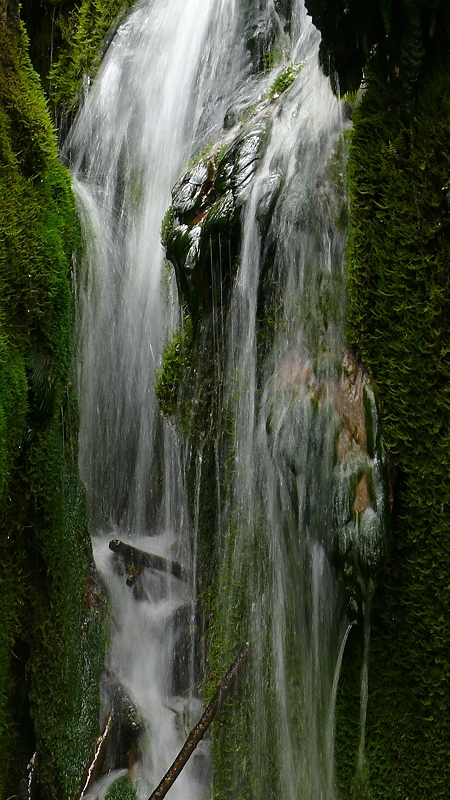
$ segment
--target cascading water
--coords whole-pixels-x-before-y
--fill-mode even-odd
[[[86,240],[86,263],[78,278],[79,332],[80,470],[87,489],[95,557],[111,598],[113,626],[107,680],[123,685],[145,726],[134,776],[145,798],[167,769],[184,739],[184,721],[195,722],[196,640],[197,543],[201,505],[212,500],[201,495],[203,445],[162,418],[153,389],[163,345],[180,322],[173,280],[165,268],[159,233],[172,188],[190,157],[206,146],[214,155],[191,168],[191,182],[177,185],[183,204],[174,202],[176,236],[181,237],[183,268],[176,273],[179,292],[190,291],[187,302],[195,327],[202,325],[194,277],[208,211],[202,206],[189,216],[189,201],[201,194],[239,211],[240,247],[223,254],[219,232],[219,270],[213,270],[214,235],[209,232],[213,310],[204,299],[205,330],[211,330],[217,394],[232,443],[233,465],[227,485],[222,487],[222,449],[216,440],[216,535],[218,568],[216,580],[226,649],[237,651],[234,608],[239,605],[244,628],[252,642],[249,757],[239,764],[242,796],[265,797],[269,787],[293,800],[334,799],[334,710],[341,660],[350,625],[335,557],[351,560],[363,595],[368,581],[355,553],[380,550],[376,525],[366,527],[384,514],[384,492],[373,490],[355,511],[350,483],[364,500],[364,476],[381,472],[376,448],[366,453],[363,435],[349,434],[349,378],[341,375],[344,298],[343,249],[345,237],[335,222],[342,210],[341,110],[318,66],[319,37],[299,0],[289,10],[289,25],[273,0],[254,6],[246,0],[142,0],[119,29],[64,148],[72,168]],[[111,538],[183,566],[186,581],[169,570],[129,569],[107,547]],[[195,800],[205,794],[208,780],[204,754],[175,783],[169,796]],[[265,279],[273,291],[276,321],[263,347],[259,339],[261,288]],[[238,265],[228,284],[222,273],[222,258]],[[186,474],[191,462],[196,464],[191,502]],[[240,165],[240,185],[230,189],[236,164]],[[180,637],[190,638],[180,659]]]
[[[247,201],[244,216],[241,257],[232,297],[230,350],[227,368],[228,402],[234,406],[235,477],[231,491],[229,524],[236,529],[230,587],[247,584],[251,639],[254,644],[254,777],[253,794],[262,798],[271,782],[265,762],[274,749],[277,778],[283,797],[313,800],[335,798],[333,745],[336,690],[342,650],[349,626],[338,581],[330,562],[334,536],[332,494],[337,422],[334,398],[342,347],[343,293],[343,236],[335,224],[339,203],[333,183],[326,171],[336,157],[335,149],[341,130],[340,107],[319,70],[317,58],[318,35],[300,5],[291,23],[293,64],[302,64],[301,73],[272,118],[270,139]],[[281,313],[277,331],[263,365],[258,365],[257,320],[258,288],[269,242],[272,246],[271,269],[278,276]],[[272,185],[279,189],[268,232],[262,241],[259,209]],[[253,564],[264,563],[264,569],[248,568],[249,551],[253,553]],[[230,610],[236,602],[232,590],[222,587],[230,596]]]

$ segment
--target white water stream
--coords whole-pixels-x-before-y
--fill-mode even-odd
[[[195,576],[195,520],[189,520],[185,475],[187,453],[180,434],[161,418],[152,387],[163,344],[179,320],[173,280],[167,279],[160,239],[161,220],[171,201],[170,190],[191,156],[219,136],[227,109],[243,97],[261,98],[275,75],[252,76],[243,23],[254,14],[254,28],[275,25],[288,60],[304,66],[274,112],[269,143],[245,205],[240,263],[232,297],[223,396],[234,417],[235,477],[224,502],[223,529],[231,525],[237,534],[233,546],[231,583],[221,585],[224,604],[234,605],[234,588],[246,573],[249,548],[264,558],[264,569],[253,568],[248,586],[253,657],[255,723],[251,786],[254,798],[265,796],[259,765],[275,742],[279,788],[286,800],[334,800],[334,703],[348,624],[330,557],[332,526],[331,494],[336,425],[333,391],[340,357],[343,309],[342,236],[334,227],[338,204],[326,165],[332,162],[341,127],[340,108],[318,66],[319,37],[300,2],[294,3],[290,39],[284,31],[272,0],[258,4],[258,12],[245,0],[141,0],[119,29],[66,143],[85,233],[87,255],[79,276],[79,326],[80,470],[87,489],[96,562],[111,596],[113,629],[107,668],[122,682],[147,724],[146,743],[134,774],[143,799],[159,781],[184,740],[184,709],[193,699],[173,696],[174,617],[179,609],[196,604],[192,584],[156,572],[145,577],[145,599],[138,600],[115,570],[108,544],[111,537],[182,563]],[[268,236],[274,244],[283,320],[264,365],[257,365],[257,295],[263,248],[255,217],[268,184],[279,179],[283,183]],[[171,800],[201,800],[208,788],[207,757],[201,754],[170,790]],[[265,711],[269,705],[277,722],[276,736],[269,730]],[[311,397],[317,396],[318,414],[311,413]],[[270,681],[264,677],[270,651]],[[266,376],[258,388],[258,368]]]

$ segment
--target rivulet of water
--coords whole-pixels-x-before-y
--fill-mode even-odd
[[[274,0],[254,4],[244,0],[141,0],[119,29],[66,142],[64,154],[71,165],[87,251],[78,277],[78,391],[80,406],[80,471],[86,486],[96,562],[108,588],[112,609],[112,634],[107,667],[125,686],[147,727],[135,775],[142,798],[157,784],[184,740],[184,718],[193,720],[192,695],[175,696],[172,675],[177,632],[172,620],[185,607],[189,628],[194,635],[197,567],[195,561],[202,453],[197,456],[195,519],[189,518],[185,472],[189,453],[180,433],[162,418],[152,389],[164,342],[180,319],[173,281],[166,272],[160,240],[161,221],[171,201],[170,191],[192,155],[220,136],[226,110],[243,98],[261,102],[274,75],[252,73],[247,31],[275,27],[280,57],[295,66],[295,81],[271,108],[267,146],[244,204],[239,262],[226,323],[223,308],[215,311],[212,330],[224,366],[223,403],[233,421],[234,476],[229,486],[217,488],[219,533],[233,529],[232,553],[225,553],[219,584],[225,606],[235,604],[234,588],[246,574],[249,637],[252,641],[253,729],[248,784],[255,799],[265,796],[263,760],[275,761],[277,789],[288,800],[334,800],[334,710],[340,666],[349,626],[331,557],[333,534],[332,503],[334,457],[338,419],[334,401],[342,343],[344,303],[343,258],[344,235],[336,227],[341,164],[338,149],[342,126],[340,107],[318,65],[319,38],[300,0],[293,2],[289,34]],[[107,542],[112,537],[184,564],[192,579],[185,583],[168,574],[147,574],[138,599],[117,571]],[[278,321],[261,362],[258,341],[258,293],[268,247],[277,284]],[[206,790],[206,769],[186,769],[171,790],[172,799],[200,800]],[[269,228],[262,239],[259,211],[271,186],[277,186],[277,199]],[[193,667],[193,644],[187,662]],[[233,641],[233,630],[222,633]]]

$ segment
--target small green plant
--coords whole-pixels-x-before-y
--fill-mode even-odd
[[[277,77],[270,88],[268,94],[268,99],[272,102],[279,97],[279,95],[286,91],[293,82],[302,69],[304,65],[303,63],[296,63],[292,64],[289,64]]]
[[[346,92],[345,94],[341,96],[342,100],[347,102],[351,107],[354,107],[357,103],[358,100],[360,96],[360,90],[358,87],[358,89],[351,91]]]

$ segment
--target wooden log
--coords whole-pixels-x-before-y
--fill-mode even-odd
[[[241,650],[234,662],[222,680],[213,698],[197,724],[190,732],[182,748],[159,784],[150,796],[149,800],[162,800],[177,778],[200,741],[231,690],[239,674],[246,662],[249,654],[250,645],[248,641]]]
[[[148,568],[168,573],[183,581],[188,581],[189,577],[187,572],[179,562],[169,560],[160,556],[142,551],[117,539],[112,539],[109,544],[109,548],[124,560],[125,564],[134,568]]]
[[[102,732],[97,740],[93,756],[87,767],[83,776],[81,789],[75,800],[83,800],[90,787],[99,775],[104,757],[107,748],[113,725],[113,718],[111,713],[107,718]]]

